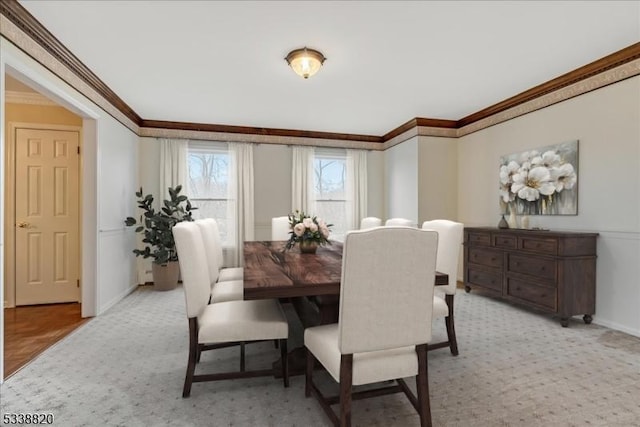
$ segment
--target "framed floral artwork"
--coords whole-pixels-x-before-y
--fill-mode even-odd
[[[503,213],[514,211],[519,215],[577,215],[578,185],[578,140],[559,144],[541,147],[533,150],[502,156],[500,160],[499,178],[500,182],[499,193],[501,207]]]

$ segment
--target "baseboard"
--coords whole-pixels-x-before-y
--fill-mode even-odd
[[[625,333],[640,338],[640,330],[635,329],[631,328],[612,322],[600,319],[594,317],[592,323]]]
[[[100,315],[104,313],[127,296],[137,289],[139,285],[138,284],[134,284],[122,292],[117,296],[113,298],[107,303],[98,308],[98,312],[97,315]]]

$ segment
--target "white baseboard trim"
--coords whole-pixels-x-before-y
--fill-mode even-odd
[[[626,327],[617,323],[605,320],[599,319],[596,317],[593,318],[593,323],[602,326],[628,334],[633,336],[640,337],[640,330]]]
[[[127,296],[137,289],[139,285],[137,284],[133,284],[122,292],[117,296],[111,299],[108,303],[101,305],[98,309],[97,316],[98,316],[104,313]]]

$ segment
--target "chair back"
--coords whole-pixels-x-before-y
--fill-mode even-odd
[[[205,219],[199,219],[195,221],[199,228],[201,233],[205,251],[211,284],[217,282],[219,275],[220,268],[219,261],[219,256],[218,254],[219,250],[218,239],[215,237],[218,232],[216,221],[211,218],[207,218]]]
[[[187,315],[190,318],[197,317],[204,309],[208,304],[211,291],[211,282],[209,276],[205,248],[199,227],[193,222],[188,222],[184,221],[175,225],[172,230],[179,259],[179,264],[185,296]]]
[[[289,240],[290,236],[289,231],[290,233],[289,216],[273,217],[272,220],[272,235],[271,240],[276,241]]]
[[[366,217],[361,220],[360,227],[361,230],[366,229],[382,226],[382,221],[380,218],[374,217]]]
[[[217,265],[219,270],[224,267],[224,261],[223,252],[222,241],[219,229],[217,222],[214,218],[204,218],[203,221],[208,224],[208,226],[214,239],[215,247],[214,252],[217,258]]]
[[[449,284],[445,287],[438,287],[448,294],[454,295],[457,287],[457,277],[460,253],[462,247],[463,239],[464,224],[448,220],[440,219],[436,220],[426,221],[422,223],[422,229],[426,229],[435,230],[439,234],[436,266],[436,270],[449,276]]]
[[[390,218],[392,219],[387,219],[385,223],[385,226],[397,226],[410,227],[414,227],[415,223],[411,220],[403,218]]]
[[[342,354],[374,351],[428,343],[431,339],[431,331],[437,243],[438,236],[436,232],[406,227],[380,227],[375,229],[352,231],[347,234],[344,242],[339,317],[339,348]]]

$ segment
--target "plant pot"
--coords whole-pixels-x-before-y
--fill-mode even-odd
[[[179,263],[176,261],[170,261],[169,263],[163,264],[152,263],[152,271],[154,286],[154,290],[161,291],[166,291],[176,289],[180,272],[179,267]]]
[[[314,241],[304,241],[304,240],[299,242],[299,246],[301,254],[315,254],[318,247],[318,243]]]

